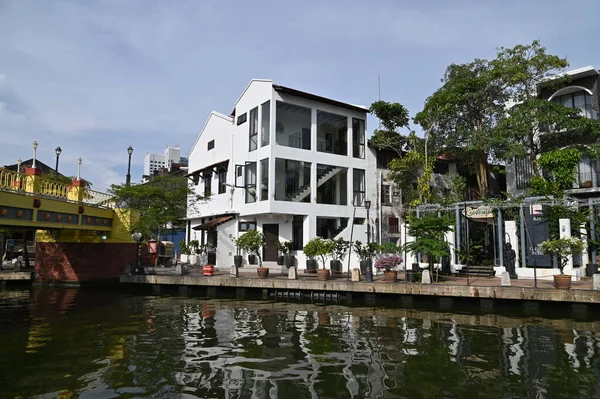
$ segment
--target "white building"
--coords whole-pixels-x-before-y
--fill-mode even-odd
[[[216,249],[215,265],[219,267],[230,267],[235,251],[234,239],[249,228],[264,232],[267,244],[263,250],[263,260],[269,266],[275,265],[277,253],[273,246],[277,240],[293,241],[299,269],[304,269],[306,264],[302,249],[305,243],[317,235],[327,238],[342,237],[366,242],[366,210],[362,206],[367,196],[375,205],[376,189],[370,185],[375,179],[375,157],[367,155],[365,135],[367,109],[274,84],[271,80],[256,79],[251,81],[235,104],[234,112],[229,116],[216,112],[211,113],[189,155],[189,174],[197,194],[211,193],[210,201],[188,205],[187,239],[196,239]],[[370,212],[371,219],[376,218],[377,211],[374,206]],[[352,255],[352,267],[358,267],[358,260]],[[344,261],[344,271],[347,266],[348,258]],[[374,176],[367,176],[369,169]]]
[[[163,152],[163,154],[153,154],[147,153],[144,159],[144,176],[151,176],[156,172],[165,169],[170,171],[171,165],[181,163],[182,157],[180,156],[181,152],[179,146],[167,146]]]

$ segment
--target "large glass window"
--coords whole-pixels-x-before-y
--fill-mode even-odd
[[[245,181],[246,203],[251,203],[256,202],[257,198],[256,188],[257,178],[256,162],[247,162],[245,165],[245,173],[246,171]]]
[[[328,165],[317,164],[317,203],[324,204],[343,205],[347,205],[347,198],[348,194],[347,183],[347,168],[344,168]]]
[[[347,117],[322,111],[317,111],[317,150],[320,152],[326,152],[341,155],[347,155],[347,139],[348,121]]]
[[[218,174],[218,194],[222,194],[226,192],[226,185],[227,167],[220,167]]]
[[[323,238],[329,239],[333,239],[337,237],[348,225],[349,218],[340,218],[316,217],[317,227],[317,235]]]
[[[353,118],[352,123],[353,147],[353,158],[365,158],[365,121],[361,119]]]
[[[269,145],[270,139],[270,100],[261,105],[261,147]]]
[[[310,202],[311,187],[310,185],[311,163],[277,158],[275,161],[275,200],[299,202]]]
[[[568,108],[572,108],[581,110],[583,116],[590,119],[598,119],[598,113],[592,107],[592,96],[584,91],[576,91],[578,92],[570,93],[554,97],[552,101],[563,105]]]
[[[365,198],[365,171],[360,169],[353,169],[353,204],[356,206],[362,206]]]
[[[260,161],[261,186],[260,195],[260,201],[268,200],[269,182],[269,159],[267,158]]]
[[[278,145],[310,150],[311,148],[311,109],[290,104],[278,101],[276,104],[276,141]]]
[[[258,106],[250,111],[249,136],[249,151],[257,150],[258,130]]]

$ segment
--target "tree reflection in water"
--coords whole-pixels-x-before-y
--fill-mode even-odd
[[[563,319],[519,318],[494,315],[474,315],[400,309],[190,298],[148,297],[80,290],[49,289],[30,292],[0,291],[0,379],[5,397],[27,397],[46,394],[51,397],[169,397],[173,396],[231,398],[303,397],[336,398],[391,397],[422,398],[487,398],[555,397],[584,398],[599,397],[600,324]]]

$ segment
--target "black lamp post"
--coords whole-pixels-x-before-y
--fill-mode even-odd
[[[364,202],[364,206],[366,210],[367,224],[367,246],[370,250],[371,234],[370,221],[369,212],[371,204],[371,200],[365,200]],[[373,282],[372,258],[369,258],[367,268],[366,277],[366,281],[369,282]]]
[[[127,150],[128,154],[128,168],[126,178],[126,185],[130,185],[131,175],[130,176],[131,159],[131,155],[132,157],[133,150],[132,146],[129,146]]]
[[[59,146],[55,149],[56,159],[55,171],[58,175],[59,156],[60,157],[62,150],[60,146]]]

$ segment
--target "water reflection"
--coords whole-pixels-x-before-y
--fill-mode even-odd
[[[70,289],[45,289],[28,292],[0,292],[0,380],[6,397],[132,397],[305,398],[358,398],[367,397],[448,398],[599,397],[600,323],[562,319],[518,318],[495,315],[473,315],[400,309],[311,305],[307,304],[205,299],[148,297]]]

